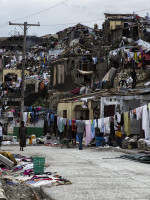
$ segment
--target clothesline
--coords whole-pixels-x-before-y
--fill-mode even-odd
[[[141,109],[145,106],[148,106],[148,109],[150,107],[150,103],[147,105],[142,106],[135,108],[135,109],[124,112],[123,113],[117,112],[115,112],[120,114],[118,115],[126,114],[124,113],[130,112],[134,114],[134,111],[137,109]],[[65,118],[57,116],[58,117],[66,120],[70,120],[81,121],[78,119],[73,119],[75,118],[71,119]],[[84,121],[87,122],[85,121],[94,120],[98,120],[96,119],[91,119],[87,120],[82,120]],[[116,116],[118,114],[110,116],[107,116],[111,118],[112,117]],[[97,118],[100,119],[104,119],[108,117],[104,117],[102,118]],[[138,114],[138,119],[136,120],[139,120],[140,119]],[[131,115],[131,117],[132,117],[132,116]]]
[[[129,121],[134,119],[138,120],[142,119],[142,129],[144,130],[145,134],[145,139],[149,139],[150,137],[149,123],[150,119],[150,103],[147,105],[145,105],[137,108],[133,110],[128,111],[123,113],[118,113],[117,111],[116,115],[98,119],[88,120],[84,120],[86,125],[86,131],[85,144],[88,145],[95,136],[95,128],[97,127],[101,130],[99,131],[104,133],[104,135],[109,134],[110,134],[110,123],[113,122],[114,122],[121,125],[123,127],[124,125],[124,128],[126,135],[129,135],[130,133],[128,129],[129,127],[128,125]],[[72,120],[70,119],[68,119],[57,116],[57,126],[60,133],[62,133],[64,130],[65,125],[71,126],[72,124]],[[81,120],[77,120],[73,119],[76,121],[80,121]]]

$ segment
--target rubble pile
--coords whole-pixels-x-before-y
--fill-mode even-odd
[[[40,188],[42,186],[50,186],[67,185],[72,183],[70,181],[65,179],[58,175],[57,174],[56,172],[52,173],[46,170],[48,169],[48,165],[42,166],[45,168],[41,169],[42,164],[41,163],[38,167],[34,160],[36,158],[36,162],[41,159],[41,157],[26,157],[19,155],[13,155],[9,153],[3,152],[3,155],[5,155],[5,157],[4,161],[0,158],[1,165],[0,180],[2,184],[4,191],[6,191],[6,197],[13,200],[14,199],[18,200],[23,199],[43,199],[41,195]],[[11,160],[14,164],[13,165],[15,166],[11,166],[10,167],[7,156],[9,155]]]
[[[59,101],[61,100],[59,99],[69,98],[73,97],[73,94],[69,92],[61,92],[54,90],[50,91],[49,92],[49,97],[48,101],[49,103],[49,107],[54,110],[57,110],[57,106]]]

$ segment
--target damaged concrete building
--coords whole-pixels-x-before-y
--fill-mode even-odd
[[[139,38],[139,32],[138,27],[139,25],[137,20],[137,15],[133,14],[113,14],[105,13],[105,21],[103,24],[103,38],[109,38],[109,41],[114,42],[118,40],[122,39],[122,37],[132,38],[137,39],[138,36]]]

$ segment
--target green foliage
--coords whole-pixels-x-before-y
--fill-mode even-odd
[[[94,29],[98,29],[98,24],[94,24]]]
[[[49,106],[48,102],[44,99],[40,97],[32,104],[32,107],[39,107],[48,108]]]

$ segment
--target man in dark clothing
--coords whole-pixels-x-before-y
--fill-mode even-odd
[[[133,80],[132,84],[132,88],[133,90],[136,86],[137,76],[134,68],[132,72],[131,71],[131,76]]]
[[[21,125],[19,129],[19,133],[20,147],[20,152],[21,150],[24,151],[23,148],[24,147],[26,147],[26,143],[27,133],[27,129],[24,125],[24,121],[21,121]]]
[[[111,122],[110,125],[110,130],[109,143],[110,146],[113,146],[114,141],[115,137],[115,133],[114,122]]]

